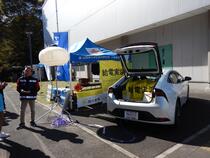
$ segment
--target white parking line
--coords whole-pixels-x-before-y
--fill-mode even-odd
[[[154,158],[164,158],[169,155],[173,153],[175,151],[182,147],[183,145],[188,143],[200,135],[208,131],[209,129],[210,131],[210,124],[208,125],[204,128],[199,131],[186,139],[181,143],[179,143],[173,146],[165,151],[159,155]]]
[[[9,156],[8,152],[7,151],[7,150],[0,149],[0,158],[8,158]],[[4,144],[6,147],[6,143],[5,145],[2,141],[1,144]]]
[[[81,128],[83,130],[96,138],[110,146],[123,154],[131,158],[139,158],[138,156],[132,153],[117,145],[109,141],[103,139],[96,134],[96,133],[89,129],[79,124],[76,125]]]
[[[164,158],[169,155],[183,146],[183,144],[179,144],[181,143],[177,144],[170,148],[165,151],[159,155],[154,158]]]
[[[37,140],[41,146],[43,152],[44,150],[46,154],[52,158],[56,158],[55,157],[52,153],[51,151],[50,153],[50,149],[49,151],[47,147],[43,142],[38,136],[38,135],[32,132],[33,135]],[[16,106],[10,98],[6,95],[5,96],[6,98],[9,102],[11,106],[12,104],[12,106],[16,113],[19,113],[19,111],[16,107]]]
[[[75,125],[84,131],[96,138],[105,143],[116,150],[129,157],[130,158],[139,158],[138,156],[134,154],[119,146],[115,144],[110,141],[103,139],[96,134],[96,133],[91,130],[87,128],[83,125],[81,124],[75,123]],[[99,128],[103,127],[103,126],[96,124],[88,124],[88,126],[94,125],[95,127],[99,127]],[[60,114],[57,111],[53,110],[53,112],[54,112],[58,114]],[[40,104],[46,107],[47,106],[39,102],[39,104]]]
[[[204,133],[209,130],[210,130],[210,124],[204,128],[199,131],[186,139],[180,143],[176,144],[155,157],[156,158],[164,158],[168,156],[180,148],[185,144],[188,143],[200,135]],[[105,143],[111,147],[122,153],[127,156],[131,158],[139,158],[138,156],[132,153],[117,145],[107,140],[105,140],[101,138],[94,132],[87,128],[82,125],[78,124],[76,124],[79,128],[83,130],[96,138]],[[40,143],[40,144],[44,151],[48,151],[46,152],[49,156],[50,154],[50,157],[55,158],[51,152],[47,149],[47,147],[42,141],[39,137],[34,134],[36,138],[37,138]],[[17,113],[18,113],[18,111],[15,105],[9,97],[5,95],[7,99],[11,104]],[[47,107],[47,106],[39,102],[39,104],[43,105],[43,106]],[[53,111],[53,112],[58,114],[58,112],[54,110]],[[98,125],[98,127],[102,127],[104,126]]]

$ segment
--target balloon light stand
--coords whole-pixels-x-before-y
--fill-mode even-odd
[[[63,65],[69,61],[69,56],[68,52],[64,49],[60,47],[48,47],[39,52],[39,57],[40,63],[49,66],[55,66],[57,71],[57,66]],[[61,106],[60,101],[60,96],[58,93],[57,74],[55,72],[56,92],[53,102],[48,110],[42,115],[35,120],[35,122],[37,122],[39,121],[46,116],[47,116],[57,107],[61,107],[62,109],[61,114],[60,114],[52,120],[51,126],[54,127],[60,127],[70,125],[74,123],[74,122],[70,114],[65,108],[64,106]],[[51,72],[50,70],[50,74],[51,76]],[[71,99],[70,102],[72,102]]]
[[[61,113],[52,119],[51,126],[55,128],[64,127],[62,126],[67,126],[75,124],[79,124],[85,126],[93,127],[97,128],[101,128],[102,126],[95,124],[85,124],[81,123],[76,120],[74,121],[71,115],[65,108],[65,106],[61,106],[60,101],[60,96],[58,93],[57,76],[57,72],[56,75],[56,95],[54,100],[50,107],[45,113],[35,120],[35,122],[37,122],[46,116],[48,116],[50,113],[54,111],[55,107],[61,107],[62,109]],[[59,66],[63,65],[69,61],[69,54],[68,53],[66,50],[60,47],[52,46],[54,47],[48,47],[39,52],[39,59],[40,63],[49,66],[56,66],[56,69],[58,65]],[[70,106],[72,106],[72,97],[71,70],[71,66],[70,62],[69,62],[70,70]]]

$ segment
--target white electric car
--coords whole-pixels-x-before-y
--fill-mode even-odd
[[[133,44],[116,50],[120,57],[125,74],[122,78],[109,88],[108,92],[107,103],[107,109],[109,113],[119,118],[143,122],[159,124],[176,125],[180,123],[181,110],[183,105],[187,102],[189,95],[189,85],[188,83],[191,77],[182,77],[177,71],[171,70],[166,71],[162,72],[162,68],[157,43],[144,42],[146,43]]]

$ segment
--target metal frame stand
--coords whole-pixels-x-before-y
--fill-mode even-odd
[[[35,122],[37,122],[46,116],[53,111],[56,106],[62,107],[61,106],[59,102],[60,101],[60,97],[57,93],[56,95],[58,96],[55,97],[55,101],[48,110],[49,111],[47,111],[42,115],[35,120]],[[72,116],[71,118],[71,114],[65,109],[63,107],[60,115],[66,115],[69,119],[70,121],[74,122]],[[76,120],[75,122],[77,122]]]
[[[46,112],[42,115],[36,119],[35,118],[35,122],[37,122],[42,119],[42,118],[46,116],[51,112],[53,111],[56,106],[58,106],[57,103],[53,103],[55,104],[52,104],[48,111]]]
[[[59,101],[60,101],[60,97],[58,93],[57,77],[57,73],[56,74],[55,78],[56,84],[56,94],[54,102],[48,110],[49,111],[47,111],[42,115],[36,119],[35,118],[35,122],[37,122],[46,116],[53,111],[56,106],[57,106],[61,107]],[[61,114],[60,115],[64,114],[65,115],[69,118],[70,121],[74,121],[73,120],[69,112],[67,111],[65,110],[67,109],[62,108]],[[57,67],[56,66],[56,71],[57,71]],[[71,99],[70,104],[72,101]],[[65,114],[63,113],[64,111],[65,113]]]

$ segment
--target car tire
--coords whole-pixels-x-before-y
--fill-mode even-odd
[[[174,121],[174,125],[175,127],[179,127],[181,123],[181,113],[182,109],[181,111],[181,105],[179,100],[177,100],[176,103],[175,114]]]
[[[189,86],[188,84],[187,93],[187,98],[185,103],[186,105],[189,101]]]
[[[115,121],[118,126],[126,126],[129,122],[129,120],[127,120],[120,118],[115,118]]]

